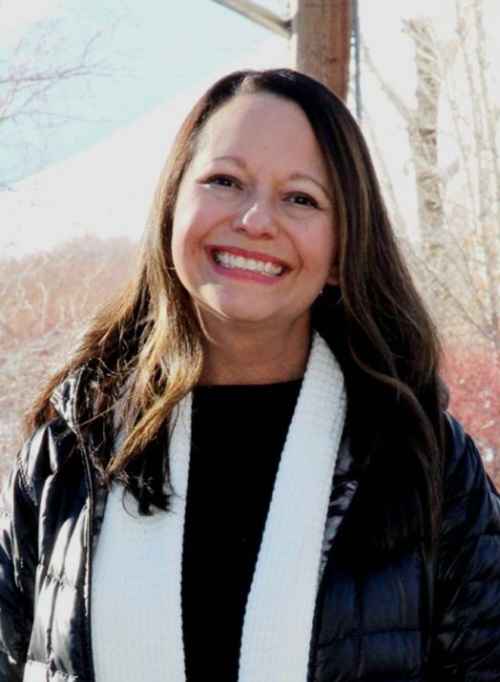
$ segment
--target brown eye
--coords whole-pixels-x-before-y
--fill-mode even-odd
[[[288,195],[287,200],[291,203],[300,206],[316,208],[319,208],[319,204],[314,198],[307,194],[303,193],[299,193],[295,192]]]
[[[221,174],[217,174],[209,177],[205,182],[205,184],[210,185],[214,185],[219,187],[232,188],[241,188],[241,183],[235,178],[231,176]]]

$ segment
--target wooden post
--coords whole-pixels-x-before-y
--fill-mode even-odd
[[[357,0],[290,0],[291,19],[281,19],[263,5],[253,0],[212,0],[279,34],[289,38],[291,51],[291,67],[312,76],[326,85],[345,101],[348,96],[350,49],[353,21],[353,4]]]
[[[345,101],[348,92],[350,48],[352,28],[352,0],[291,0],[292,37],[290,42],[291,52],[291,67],[309,75],[324,83]]]

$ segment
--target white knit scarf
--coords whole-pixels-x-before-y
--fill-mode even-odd
[[[306,372],[282,453],[244,617],[238,682],[307,682],[311,633],[318,585],[323,537],[336,458],[344,425],[346,402],[342,372],[324,340],[315,333]],[[92,643],[97,682],[185,682],[185,671],[181,603],[182,551],[189,464],[192,402],[190,394],[179,404],[169,446],[171,478],[175,493],[171,513],[145,517],[133,517],[123,507],[123,490],[115,485],[110,493],[93,567],[92,608]]]

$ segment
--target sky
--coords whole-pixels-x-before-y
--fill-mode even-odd
[[[143,3],[127,0],[0,0],[0,65],[23,65],[20,57],[39,45],[38,64],[70,63],[92,41],[89,61],[95,65],[92,78],[71,80],[48,93],[36,116],[24,117],[0,129],[0,254],[7,258],[54,246],[67,238],[89,233],[107,237],[124,234],[136,240],[142,231],[155,183],[177,126],[201,92],[218,77],[234,68],[286,66],[290,63],[287,41],[211,0],[148,0]],[[360,0],[361,33],[383,75],[411,106],[414,100],[411,44],[404,31],[404,20],[421,14],[429,16],[444,37],[450,29],[454,0]],[[410,219],[416,208],[410,179],[404,167],[408,163],[404,128],[372,79],[362,77],[365,111],[376,124],[385,158],[399,170],[398,189]],[[283,16],[287,14],[287,0],[262,0],[262,4]],[[493,6],[496,0],[483,0]],[[45,31],[41,46],[39,36]]]
[[[105,138],[114,130],[127,124],[194,84],[210,79],[214,72],[240,60],[244,54],[258,53],[261,43],[269,39],[269,32],[211,0],[147,0],[144,4],[131,0],[26,0],[0,0],[0,55],[10,63],[24,63],[14,55],[20,41],[25,41],[27,54],[47,26],[40,63],[49,65],[74,62],[89,41],[94,40],[88,61],[93,65],[93,78],[72,80],[53,91],[42,108],[50,112],[50,118],[42,118],[44,126],[24,118],[19,125],[11,125],[8,131],[9,147],[0,160],[0,175],[11,182],[69,156]],[[286,0],[267,2],[270,8],[286,8]],[[23,154],[22,146],[29,142],[30,155]],[[66,118],[64,126],[55,124]]]

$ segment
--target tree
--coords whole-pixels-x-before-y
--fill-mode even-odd
[[[437,312],[445,315],[450,329],[455,325],[457,331],[474,330],[499,353],[500,349],[499,301],[500,255],[498,240],[498,228],[500,220],[500,168],[495,128],[499,115],[499,102],[492,97],[490,82],[491,70],[487,66],[488,42],[485,37],[483,5],[480,0],[456,0],[456,24],[453,38],[445,44],[439,41],[429,20],[421,18],[407,22],[406,31],[414,46],[417,82],[415,108],[404,102],[392,85],[386,81],[365,47],[366,63],[400,115],[407,130],[411,161],[415,172],[415,187],[418,203],[418,241],[408,245],[417,268],[430,293],[430,302]],[[454,138],[458,156],[447,169],[441,168],[439,162],[439,143],[445,134]],[[439,110],[446,106],[449,112],[446,130],[439,127]],[[389,194],[397,204],[395,191],[389,187]],[[396,214],[401,216],[401,209],[396,206]]]
[[[415,106],[406,102],[373,61],[368,48],[364,50],[365,61],[371,73],[400,116],[406,131],[414,174],[418,213],[414,236],[405,226],[402,218],[403,210],[382,159],[378,159],[402,242],[413,265],[418,283],[438,322],[445,345],[445,374],[451,388],[451,405],[492,458],[500,451],[500,435],[496,424],[500,407],[498,394],[500,366],[499,294],[500,290],[500,168],[496,127],[500,113],[497,90],[494,86],[495,73],[489,60],[490,43],[486,28],[485,8],[481,0],[455,0],[455,31],[450,39],[439,39],[429,18],[421,17],[406,22],[405,30],[413,45],[416,81]],[[440,153],[445,138],[449,147],[453,141],[456,157],[444,165]],[[372,137],[372,146],[377,156],[377,141]]]

